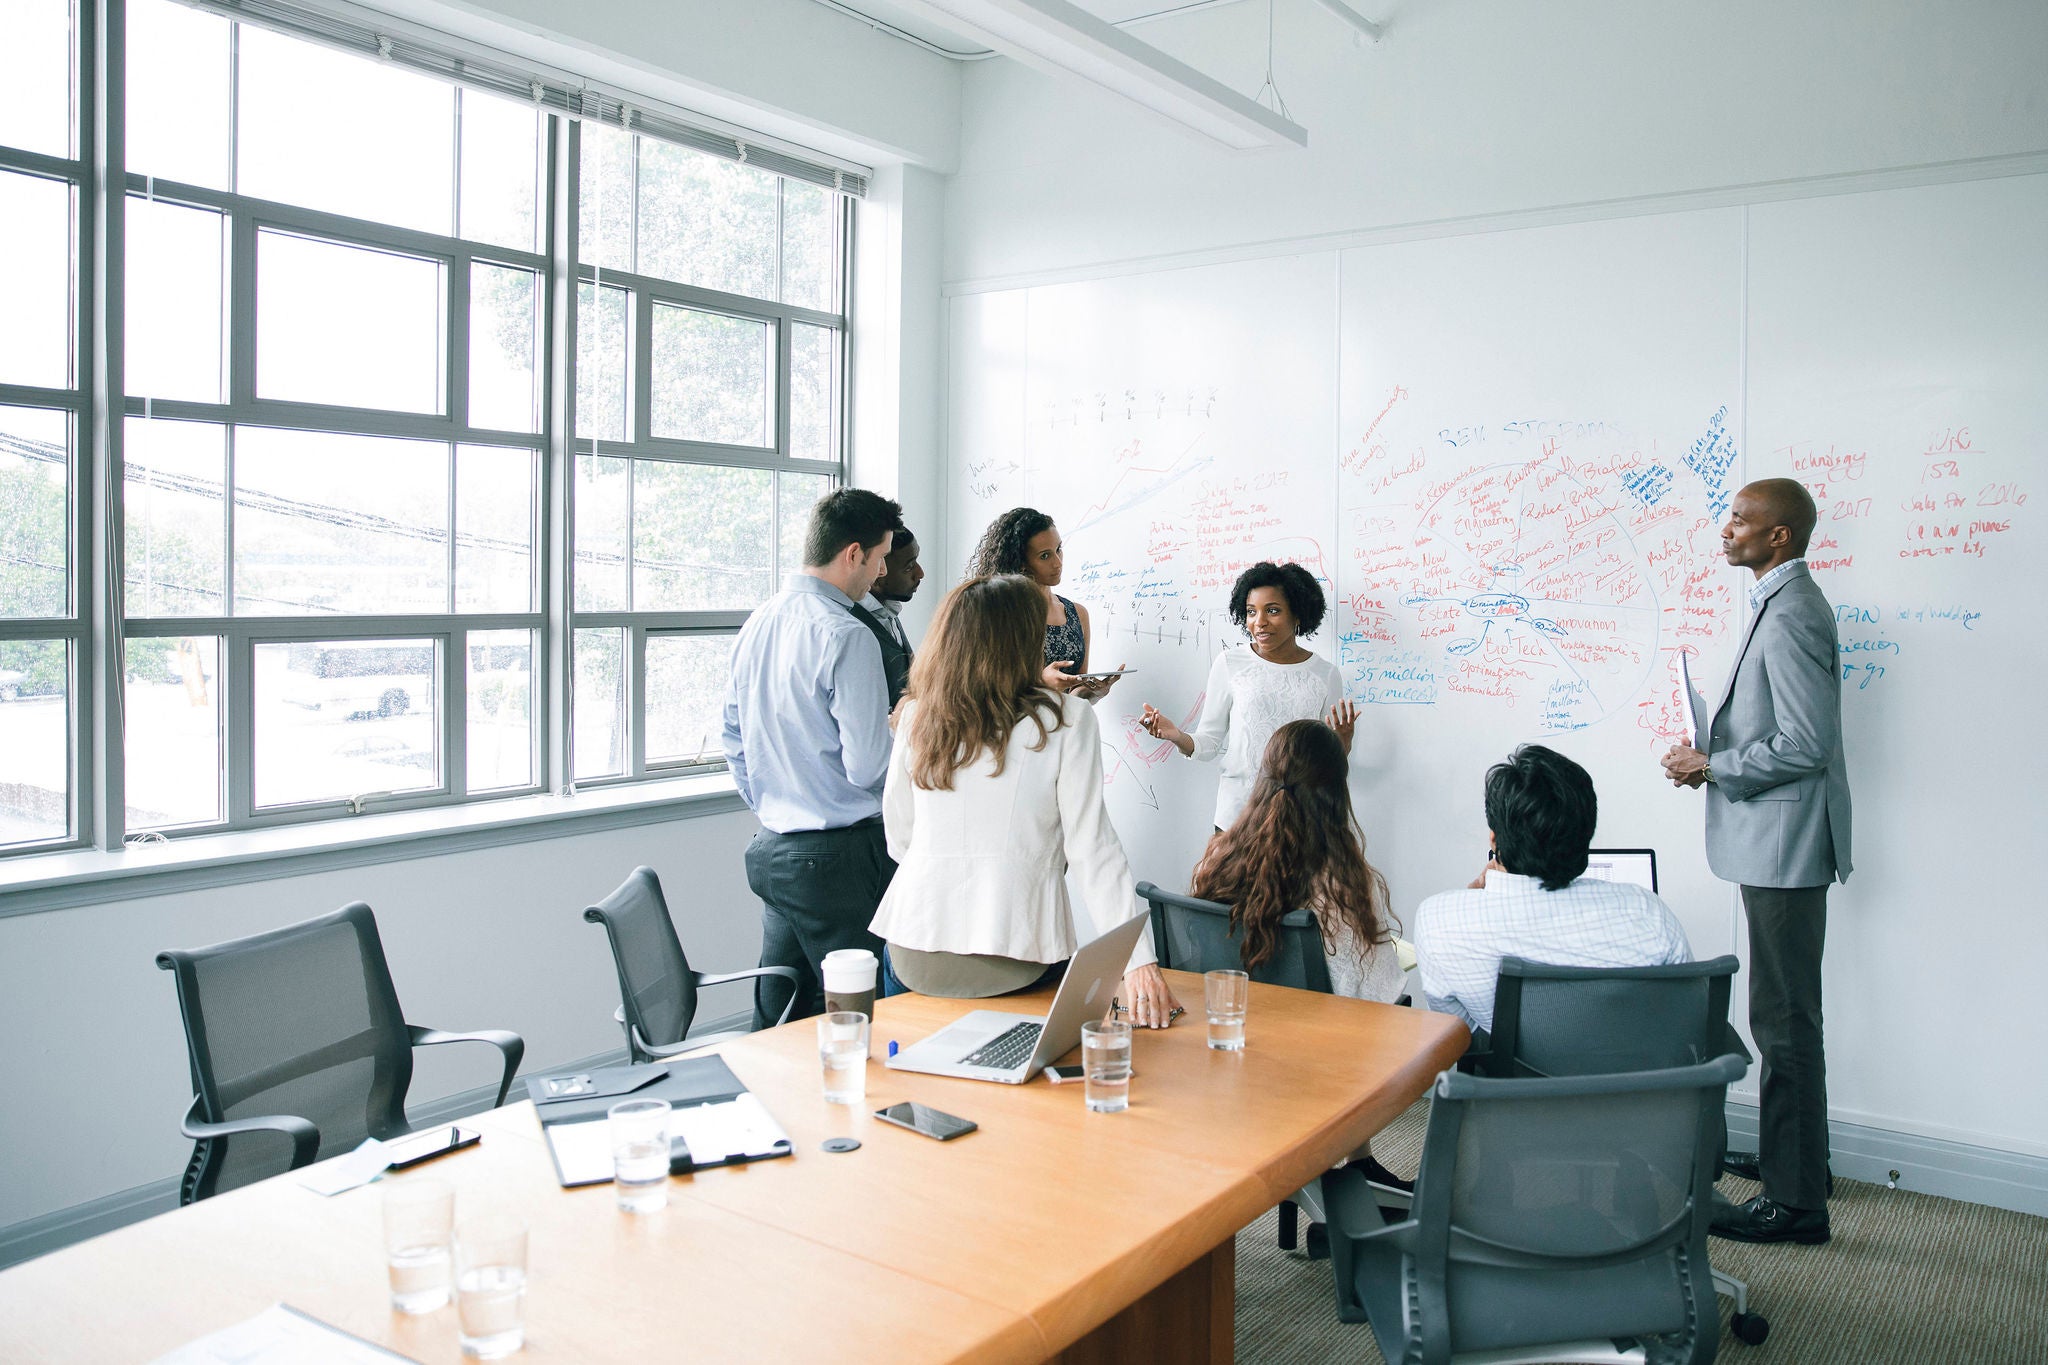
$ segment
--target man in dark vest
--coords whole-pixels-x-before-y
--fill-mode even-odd
[[[900,618],[901,607],[914,596],[925,574],[919,564],[919,545],[912,532],[906,529],[896,534],[886,562],[888,568],[869,593],[856,604],[854,612],[872,631],[880,644],[892,711],[907,687],[913,651]]]

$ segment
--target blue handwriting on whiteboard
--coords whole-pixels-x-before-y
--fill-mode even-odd
[[[1738,452],[1731,436],[1726,429],[1727,408],[1725,404],[1714,413],[1704,434],[1693,443],[1683,462],[1700,478],[1707,489],[1710,515],[1717,518],[1726,513],[1733,496],[1726,486],[1726,474],[1737,458]]]
[[[1360,659],[1347,669],[1347,692],[1359,701],[1375,705],[1434,705],[1438,699],[1438,676],[1435,665],[1421,654],[1410,651],[1400,651],[1369,657],[1360,649]]]
[[[1669,491],[1675,479],[1673,472],[1659,463],[1652,463],[1647,467],[1629,472],[1621,479],[1621,487],[1639,501],[1645,508],[1654,507]]]

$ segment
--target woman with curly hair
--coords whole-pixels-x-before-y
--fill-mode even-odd
[[[1367,861],[1348,786],[1348,757],[1333,728],[1318,721],[1299,720],[1280,725],[1265,747],[1261,768],[1242,812],[1232,826],[1212,838],[1192,878],[1191,895],[1230,906],[1246,970],[1254,970],[1276,952],[1280,917],[1296,909],[1311,909],[1321,926],[1334,993],[1388,1003],[1399,996],[1402,982],[1385,878]]]
[[[1314,635],[1327,613],[1324,594],[1313,576],[1299,564],[1262,561],[1245,570],[1236,580],[1230,600],[1231,619],[1248,634],[1249,650],[1227,649],[1212,664],[1198,727],[1192,736],[1151,705],[1144,706],[1139,722],[1152,736],[1169,741],[1186,757],[1205,762],[1223,758],[1213,823],[1218,830],[1230,829],[1249,796],[1269,737],[1289,721],[1326,719],[1347,755],[1351,746],[1358,708],[1344,698],[1338,667],[1300,645],[1299,637]]]
[[[1052,590],[1061,582],[1063,570],[1063,543],[1051,516],[1030,507],[1016,507],[1002,514],[989,525],[969,561],[968,574],[976,578],[1002,574],[1022,574],[1038,585],[1044,595],[1047,611],[1042,682],[1045,687],[1093,702],[1106,695],[1117,679],[1084,682],[1092,633],[1086,609]]]
[[[888,849],[899,864],[871,927],[887,944],[885,986],[952,998],[983,998],[1056,982],[1077,944],[1066,882],[1069,868],[1095,922],[1109,928],[1138,912],[1132,872],[1103,804],[1100,732],[1091,707],[1040,685],[1044,611],[1039,585],[1019,575],[1002,575],[963,582],[944,598],[914,662],[884,789],[883,809]],[[1122,985],[1136,1025],[1166,1027],[1177,1003],[1158,967],[1147,928],[1132,953]]]

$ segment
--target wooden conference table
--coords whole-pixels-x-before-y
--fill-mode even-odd
[[[750,1036],[717,1049],[793,1137],[795,1156],[673,1179],[669,1208],[652,1216],[618,1214],[609,1185],[560,1190],[531,1105],[524,1102],[477,1117],[483,1143],[421,1169],[457,1187],[457,1219],[484,1210],[515,1211],[531,1224],[526,1359],[613,1361],[641,1359],[939,1362],[1230,1361],[1233,1352],[1234,1234],[1400,1114],[1467,1046],[1466,1028],[1444,1015],[1253,985],[1244,1053],[1207,1050],[1197,975],[1167,974],[1191,1016],[1166,1032],[1137,1032],[1130,1110],[1117,1116],[1087,1113],[1079,1084],[1010,1087],[870,1068],[864,1109],[825,1104],[811,1020]],[[381,1238],[381,1192],[369,1186],[323,1200],[286,1174],[0,1272],[0,1360],[142,1361],[283,1302],[422,1362],[460,1361],[453,1307],[415,1319],[389,1311]],[[922,1038],[964,1013],[964,1002],[903,995],[877,1005],[877,1050]],[[976,1120],[981,1130],[944,1144],[874,1121],[870,1110],[909,1098]],[[846,1134],[862,1140],[858,1152],[828,1155],[819,1143]],[[1050,992],[1017,1008],[1049,1008]]]

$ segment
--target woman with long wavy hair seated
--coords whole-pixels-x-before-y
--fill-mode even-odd
[[[980,998],[1055,982],[1077,944],[1066,886],[1069,866],[1094,920],[1106,928],[1139,912],[1132,873],[1103,804],[1099,730],[1092,710],[1083,699],[1046,690],[1042,678],[1046,598],[1029,578],[1007,574],[966,580],[945,597],[913,665],[884,791],[883,809],[889,852],[900,864],[871,926],[887,943],[887,984],[941,997]],[[1160,972],[1147,928],[1129,961],[1122,997],[1140,1026],[1166,1026],[1177,1003]]]
[[[1313,910],[1320,927],[1333,993],[1387,1004],[1399,998],[1403,982],[1386,880],[1365,858],[1364,837],[1355,816],[1348,787],[1348,752],[1338,733],[1320,720],[1295,720],[1278,727],[1267,743],[1252,791],[1233,826],[1213,836],[1192,878],[1191,895],[1230,906],[1245,969],[1254,971],[1277,951],[1280,918],[1296,908]],[[1369,1142],[1350,1157],[1375,1183],[1411,1190],[1413,1184],[1372,1157]]]
[[[1280,726],[1267,742],[1250,796],[1232,827],[1213,836],[1194,873],[1191,895],[1230,906],[1246,970],[1254,970],[1277,951],[1279,918],[1296,909],[1313,910],[1321,927],[1334,993],[1386,1003],[1400,996],[1402,981],[1385,878],[1367,861],[1348,786],[1348,757],[1339,734],[1319,720],[1296,720]]]

